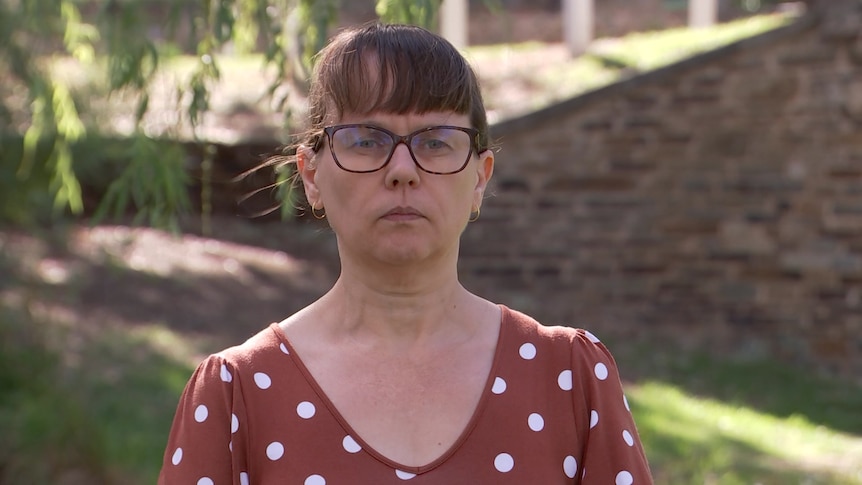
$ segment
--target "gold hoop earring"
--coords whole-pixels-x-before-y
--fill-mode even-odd
[[[326,218],[326,214],[324,210],[322,209],[321,208],[321,213],[319,214],[315,211],[317,211],[316,206],[312,203],[311,210],[312,214],[315,218],[316,219],[321,220]]]
[[[472,211],[470,217],[467,222],[474,222],[479,219],[480,215],[480,207],[477,207],[474,214]]]

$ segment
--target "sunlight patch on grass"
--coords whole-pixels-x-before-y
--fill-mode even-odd
[[[689,57],[786,25],[794,19],[785,13],[752,17],[701,29],[684,28],[635,33],[619,38],[595,40],[584,55],[572,59],[564,45],[533,42],[470,47],[465,50],[465,55],[475,67],[481,83],[490,118],[493,122],[514,117],[613,83],[643,72],[659,68]]]
[[[862,438],[841,433],[813,424],[799,415],[780,418],[742,406],[729,405],[715,400],[694,397],[669,384],[652,381],[630,388],[628,394],[644,444],[658,483],[749,483],[862,484]]]
[[[693,55],[715,49],[734,42],[786,25],[793,17],[778,14],[757,16],[717,25],[708,28],[698,29],[680,28],[649,32],[634,33],[618,39],[598,39],[589,50],[588,55],[613,59],[621,65],[641,71],[652,70]]]

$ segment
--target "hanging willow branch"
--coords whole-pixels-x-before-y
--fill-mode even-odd
[[[220,60],[226,51],[262,54],[264,68],[273,73],[266,91],[274,108],[289,117],[288,90],[303,90],[311,69],[313,56],[324,44],[337,17],[340,0],[192,0],[167,2],[168,19],[151,19],[154,2],[146,0],[110,0],[88,4],[77,0],[0,0],[0,130],[0,157],[0,219],[25,213],[34,192],[50,193],[56,211],[80,214],[85,206],[76,171],[76,145],[99,130],[84,123],[80,114],[89,110],[95,101],[91,96],[77,96],[52,68],[56,58],[72,58],[89,70],[102,73],[101,84],[112,102],[130,103],[129,123],[120,133],[131,141],[130,149],[99,204],[93,218],[120,217],[132,208],[138,216],[135,221],[163,227],[177,227],[177,216],[189,210],[187,155],[176,140],[161,139],[166,133],[152,133],[145,124],[153,105],[154,82],[171,44],[195,54],[196,61],[187,79],[179,86],[175,98],[180,109],[176,132],[188,126],[195,141],[208,144],[199,131],[212,107],[211,93],[221,80]],[[383,21],[418,24],[429,28],[436,23],[441,0],[377,0],[377,13]],[[147,29],[156,23],[166,26],[166,38],[157,42],[149,37]],[[78,6],[99,7],[95,13],[83,17]],[[281,190],[279,197],[294,196]],[[486,0],[490,6],[500,0]],[[278,173],[282,180],[290,174]]]

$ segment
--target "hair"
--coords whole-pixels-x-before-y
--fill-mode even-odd
[[[480,132],[477,142],[480,153],[489,147],[487,118],[476,74],[465,59],[452,44],[440,36],[420,27],[406,25],[372,23],[342,31],[317,55],[308,100],[308,115],[310,126],[303,143],[315,148],[326,120],[334,115],[337,119],[347,113],[364,115],[375,111],[398,114],[437,112],[451,112],[468,115],[472,126]]]
[[[490,148],[488,120],[477,77],[471,66],[452,44],[439,35],[417,26],[374,22],[341,31],[315,56],[307,103],[308,126],[306,131],[298,136],[297,143],[283,148],[282,154],[270,157],[261,164],[237,177],[242,178],[265,167],[279,168],[294,161],[292,154],[298,146],[303,145],[319,150],[325,123],[333,118],[339,119],[346,113],[364,115],[376,112],[400,114],[438,112],[451,112],[469,116],[471,127],[478,130],[477,148],[479,152]],[[290,180],[275,183],[253,191],[242,198],[241,202],[263,191],[287,183],[293,188],[298,179],[295,172]],[[277,205],[258,214],[263,215],[277,209]]]

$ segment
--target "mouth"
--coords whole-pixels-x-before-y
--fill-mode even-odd
[[[400,206],[392,209],[383,215],[383,219],[394,221],[407,221],[422,218],[424,217],[421,212],[411,207]]]

